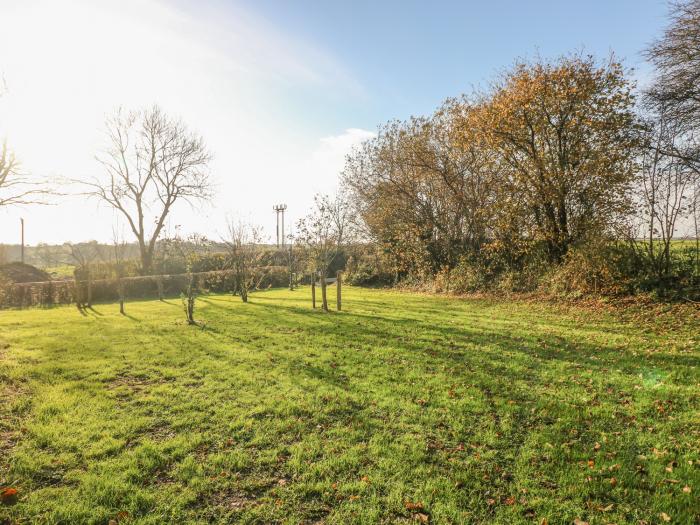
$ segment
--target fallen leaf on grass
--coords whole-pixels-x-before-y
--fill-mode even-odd
[[[575,518],[573,524],[576,525],[589,525],[589,523],[585,521],[581,520],[577,518],[576,520]]]
[[[684,494],[685,493],[690,493],[691,491],[691,487],[686,485],[687,486],[684,486],[682,490]]]
[[[514,497],[509,497],[504,500],[505,505],[514,505],[516,501]]]
[[[670,522],[671,521],[671,517],[667,514],[665,512],[661,512],[660,515],[661,519],[666,522]]]
[[[615,487],[617,485],[617,481],[615,477],[613,477],[609,480],[611,487]]]
[[[11,504],[15,502],[17,497],[18,492],[17,489],[11,487],[7,487],[0,490],[0,501],[4,504]]]
[[[406,509],[411,511],[414,510],[422,510],[423,506],[422,502],[412,502],[408,500],[407,499],[404,503]]]
[[[415,520],[420,522],[421,523],[429,523],[429,516],[425,514],[421,513],[417,513],[413,516]]]

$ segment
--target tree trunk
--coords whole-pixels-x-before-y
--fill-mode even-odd
[[[119,299],[120,314],[123,315],[125,314],[124,304],[125,296],[124,283],[121,277],[119,277],[117,283],[117,287],[118,291]]]
[[[336,307],[337,311],[341,311],[342,307],[342,272],[339,270],[336,275],[337,275],[336,285],[337,289],[337,300]]]
[[[327,294],[327,288],[326,279],[324,275],[321,279],[322,302],[322,308],[325,312],[329,311],[328,307]]]
[[[141,267],[140,271],[142,275],[149,275],[152,273],[153,259],[154,247],[149,244],[147,244],[143,236],[144,235],[137,235],[138,240],[140,257],[141,261]]]
[[[194,312],[196,296],[195,281],[194,276],[190,273],[188,277],[188,284],[185,297],[183,299],[183,304],[188,324],[193,325],[197,324],[194,318]]]
[[[152,273],[152,258],[153,260],[152,253],[147,249],[142,250],[141,257],[141,271],[142,275],[148,275]]]

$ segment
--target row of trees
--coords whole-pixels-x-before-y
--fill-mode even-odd
[[[627,274],[653,274],[658,284],[666,287],[675,270],[673,240],[680,225],[691,227],[697,240],[700,185],[698,135],[700,128],[700,99],[698,95],[700,23],[700,1],[695,0],[676,6],[672,26],[647,54],[659,71],[654,85],[639,97],[626,69],[614,57],[602,63],[580,53],[553,61],[518,62],[482,92],[447,100],[433,115],[389,123],[348,158],[343,177],[370,239],[382,247],[388,267],[398,276],[424,279],[457,269],[467,275],[467,289],[488,286],[507,276],[511,286],[529,288],[568,264],[590,270],[590,284]],[[694,267],[690,267],[690,286],[697,286],[700,275],[696,240]]]
[[[518,64],[495,85],[491,93],[447,101],[434,115],[389,124],[349,158],[343,178],[356,199],[370,232],[382,242],[388,243],[402,269],[435,272],[443,266],[455,266],[465,252],[480,253],[486,244],[507,248],[511,257],[517,257],[521,241],[541,241],[551,262],[560,262],[571,246],[610,221],[622,205],[622,198],[633,175],[632,151],[637,145],[632,93],[619,63],[613,61],[599,68],[590,57],[572,57],[553,63]]]

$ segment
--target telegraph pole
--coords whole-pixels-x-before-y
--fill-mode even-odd
[[[276,238],[277,247],[283,246],[285,245],[284,234],[284,213],[287,208],[287,204],[278,204],[273,206],[273,210],[276,212],[277,226],[277,240]]]
[[[24,250],[25,246],[24,225],[24,219],[20,217],[21,229],[21,263],[24,264],[25,260]]]

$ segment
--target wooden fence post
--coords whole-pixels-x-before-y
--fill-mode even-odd
[[[342,271],[338,270],[336,275],[337,281],[336,279],[337,293],[337,311],[341,311],[342,303],[341,297],[342,293],[341,289],[342,285]]]
[[[316,309],[316,295],[315,278],[313,274],[311,276],[311,281],[312,301],[312,308]]]

